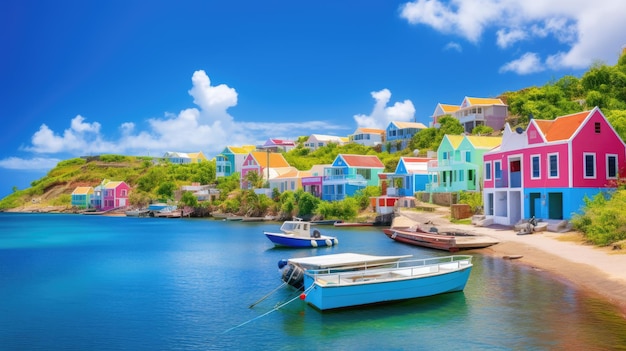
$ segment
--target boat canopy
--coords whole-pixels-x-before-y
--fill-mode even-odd
[[[341,253],[339,254],[335,254],[288,259],[288,262],[298,265],[306,269],[322,269],[340,267],[353,266],[367,264],[381,264],[383,263],[394,262],[401,259],[412,257],[412,255],[388,256],[379,256],[351,253]]]

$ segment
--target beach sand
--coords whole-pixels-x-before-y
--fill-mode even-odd
[[[407,226],[431,222],[437,226],[460,229],[465,231],[489,236],[499,240],[498,244],[483,249],[464,251],[468,253],[475,252],[503,258],[509,257],[522,257],[508,260],[513,264],[523,264],[549,273],[557,279],[580,288],[588,294],[598,296],[617,306],[626,320],[626,250],[614,250],[610,248],[601,248],[583,243],[581,234],[576,232],[558,233],[544,231],[526,235],[517,235],[514,229],[502,226],[480,227],[472,225],[453,224],[449,221],[450,215],[446,208],[432,212],[424,212],[407,209],[400,210],[393,222],[393,226]]]

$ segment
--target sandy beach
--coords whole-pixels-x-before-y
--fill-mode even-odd
[[[524,264],[549,273],[558,279],[581,288],[587,293],[599,296],[618,306],[624,318],[626,318],[626,250],[614,250],[610,247],[602,248],[584,244],[580,239],[580,233],[572,232],[562,233],[546,232],[537,232],[530,235],[517,235],[513,229],[500,226],[480,227],[469,225],[452,224],[448,219],[450,213],[445,211],[421,212],[407,209],[399,211],[399,215],[394,220],[393,226],[409,226],[415,224],[422,224],[430,221],[435,225],[444,227],[461,229],[466,231],[489,236],[499,240],[498,244],[482,249],[473,251],[500,257],[520,255],[520,258],[509,260],[511,264]]]

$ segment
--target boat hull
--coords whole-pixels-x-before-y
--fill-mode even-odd
[[[402,300],[417,298],[459,291],[463,290],[469,278],[472,266],[468,264],[466,268],[461,269],[442,274],[426,275],[422,277],[409,277],[387,281],[369,282],[366,275],[361,282],[346,285],[325,283],[320,279],[310,275],[304,275],[304,286],[306,293],[305,302],[320,310],[325,310],[343,308]]]
[[[459,247],[456,244],[456,238],[452,236],[448,236],[437,234],[432,234],[417,232],[411,232],[399,230],[387,229],[383,232],[391,239],[403,243],[418,246],[454,252],[459,251]]]
[[[389,228],[382,231],[391,239],[401,243],[453,252],[457,252],[460,250],[484,248],[498,243],[499,241],[487,236],[462,233],[445,232],[439,234],[431,232],[426,232],[405,229]]]
[[[318,238],[311,237],[309,238],[301,237],[287,234],[264,232],[268,239],[276,245],[278,246],[293,247],[327,247],[332,246],[338,244],[338,240],[334,237],[324,236],[323,235]]]

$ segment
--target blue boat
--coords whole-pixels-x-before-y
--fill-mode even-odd
[[[459,255],[420,259],[411,259],[403,258],[393,261],[388,261],[383,265],[365,262],[352,266],[341,264],[334,255],[316,256],[321,262],[325,260],[332,263],[329,268],[313,269],[303,269],[303,292],[301,296],[307,303],[320,310],[325,310],[350,307],[417,298],[459,291],[463,290],[469,278],[472,267],[472,256],[466,255]],[[297,259],[293,259],[293,263],[297,264]]]
[[[276,246],[299,247],[320,247],[337,245],[338,241],[336,237],[322,235],[319,230],[312,228],[314,227],[310,222],[299,220],[295,220],[291,221],[285,221],[280,228],[280,233],[272,232],[263,232]]]

